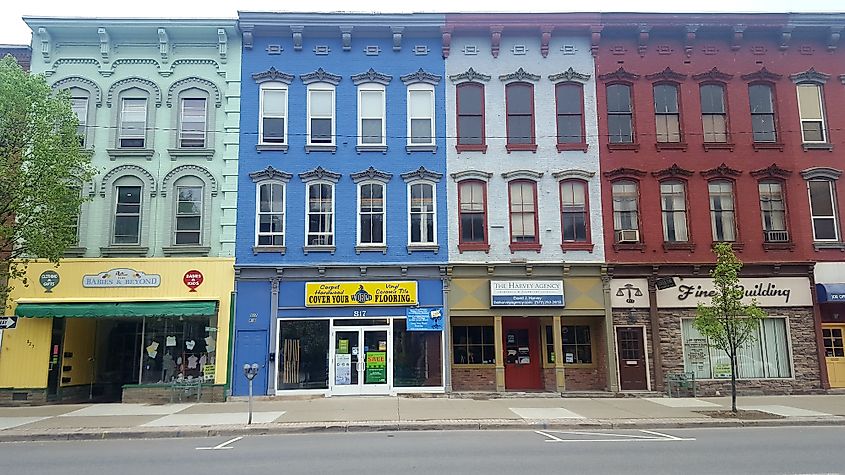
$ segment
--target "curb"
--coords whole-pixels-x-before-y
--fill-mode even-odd
[[[82,429],[30,431],[9,429],[0,433],[0,442],[29,442],[107,440],[122,440],[213,437],[253,435],[285,435],[331,433],[446,431],[545,430],[671,429],[700,428],[830,426],[845,426],[845,418],[797,418],[746,420],[714,419],[671,419],[667,420],[639,419],[612,420],[604,419],[576,419],[564,421],[486,420],[379,421],[304,423],[271,423],[248,426],[226,426],[186,428],[182,427],[146,429],[132,428]]]

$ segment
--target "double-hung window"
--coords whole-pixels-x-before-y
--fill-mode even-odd
[[[678,181],[665,181],[660,184],[661,204],[664,242],[669,243],[676,243],[687,242],[689,238],[687,223],[687,208],[684,182]]]
[[[256,246],[267,246],[280,247],[285,246],[285,184],[277,182],[265,182],[258,185],[258,194]]]
[[[585,243],[590,241],[588,234],[587,182],[579,180],[565,180],[560,183],[561,209],[562,231],[562,240],[564,244],[569,243]]]
[[[358,241],[361,246],[385,246],[385,187],[384,183],[365,182],[358,185],[359,202],[358,211]]]
[[[307,217],[306,246],[334,246],[334,184],[318,182],[308,184],[307,205]]]
[[[476,150],[481,151],[485,150],[485,122],[484,99],[484,85],[477,83],[470,82],[460,84],[456,87],[457,129],[457,151],[468,150]]]
[[[824,113],[822,86],[818,84],[797,84],[797,90],[803,143],[823,143],[827,141]]]
[[[735,210],[734,189],[733,182],[726,180],[713,180],[708,185],[710,207],[712,236],[713,241],[724,242],[732,242],[736,240],[736,223]]]
[[[175,236],[174,243],[177,245],[197,245],[201,244],[202,224],[203,198],[203,187],[199,186],[176,186],[176,203]]]
[[[813,231],[813,237],[815,241],[839,241],[839,230],[836,201],[835,184],[834,180],[814,179],[807,181],[808,185]]]
[[[181,103],[179,125],[179,148],[201,148],[206,147],[207,107],[207,100],[204,98],[182,98]]]
[[[656,128],[656,139],[658,143],[681,143],[680,113],[678,95],[678,87],[673,84],[657,84],[653,88]]]
[[[81,208],[81,204],[80,206],[73,215],[68,218],[69,226],[71,230],[73,238],[73,244],[78,244],[80,241]],[[83,190],[81,184],[74,184],[68,187],[72,190],[73,194],[80,198],[82,197],[82,192]]]
[[[459,244],[461,249],[484,249],[488,247],[487,228],[486,183],[478,180],[465,180],[458,183],[459,217],[459,233],[460,237]]]
[[[781,243],[790,241],[786,225],[786,210],[783,186],[783,182],[767,180],[768,181],[761,181],[758,185],[762,223],[765,243]]]
[[[287,89],[286,85],[279,83],[266,83],[261,85],[260,108],[259,135],[259,144],[274,145],[283,145],[287,143]]]
[[[121,103],[119,133],[119,146],[122,148],[144,148],[146,143],[147,113],[147,98],[122,98]]]
[[[752,124],[752,132],[753,142],[758,143],[773,143],[777,141],[777,135],[775,121],[775,107],[773,87],[768,84],[751,84],[749,87],[749,95],[750,109]]]
[[[727,114],[725,100],[725,88],[720,84],[703,84],[700,88],[701,112],[705,143],[728,143],[728,137]]]
[[[631,86],[624,84],[612,84],[607,86],[607,113],[609,140],[610,143],[624,144],[630,144],[634,143],[633,113],[631,91]]]
[[[517,180],[509,183],[510,217],[511,249],[535,249],[539,247],[539,241],[538,228],[536,183],[532,181]]]
[[[435,145],[434,126],[434,102],[435,94],[433,85],[423,84],[415,84],[408,87],[407,110],[407,121],[408,125],[407,134],[408,138],[407,145],[414,146]]]
[[[81,147],[86,147],[86,130],[88,115],[88,111],[89,101],[88,97],[73,97],[71,100],[72,110],[76,116],[78,121],[77,134],[79,137],[79,142]]]
[[[640,241],[638,229],[638,183],[628,180],[621,180],[612,183],[612,196],[615,240],[618,243],[636,243]]]
[[[409,245],[432,245],[436,244],[436,223],[435,200],[435,187],[434,183],[420,182],[408,184],[409,202]]]
[[[524,83],[511,83],[506,86],[506,108],[507,148],[515,150],[526,150],[535,148],[534,125],[534,88],[532,84]]]
[[[584,130],[583,109],[583,88],[580,84],[566,83],[562,83],[555,86],[556,100],[556,110],[557,140],[558,148],[565,148],[566,145],[579,144],[586,143]]]
[[[335,89],[333,85],[318,83],[313,85],[308,85],[308,101],[307,108],[308,120],[307,125],[308,145],[335,145]]]
[[[386,146],[385,135],[385,91],[384,86],[377,84],[364,84],[358,87],[358,122],[359,126],[358,143],[359,146]]]
[[[140,244],[142,199],[141,194],[142,190],[142,186],[118,186],[115,188],[116,196],[116,206],[115,210],[112,243],[118,245],[136,245]]]

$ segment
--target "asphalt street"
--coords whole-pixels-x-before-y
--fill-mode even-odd
[[[46,442],[16,442],[0,444],[0,474],[21,475],[54,473],[96,475],[117,473],[124,475],[166,473],[238,474],[242,473],[313,474],[371,473],[504,474],[552,473],[649,474],[663,473],[706,474],[770,474],[845,473],[842,450],[845,445],[845,427],[808,427],[586,431],[458,431],[354,433],[171,439]]]

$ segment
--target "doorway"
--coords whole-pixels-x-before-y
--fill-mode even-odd
[[[648,390],[647,366],[643,327],[616,327],[616,334],[620,388],[624,391],[643,391]]]
[[[537,318],[506,318],[502,318],[502,326],[505,374],[505,389],[510,390],[535,390],[543,388],[540,367],[539,322]]]
[[[392,343],[392,329],[388,324],[377,326],[335,326],[331,329],[330,342],[330,391],[332,395],[388,394],[392,385],[393,372]]]
[[[826,363],[830,386],[833,388],[845,388],[845,341],[842,339],[845,334],[845,325],[824,325],[822,329]]]

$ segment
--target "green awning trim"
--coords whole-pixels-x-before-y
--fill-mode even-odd
[[[156,302],[82,303],[19,303],[14,314],[20,317],[45,318],[58,317],[81,318],[162,317],[202,316],[214,316],[217,312],[217,302],[211,301],[180,301],[176,302]]]

